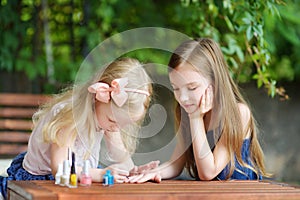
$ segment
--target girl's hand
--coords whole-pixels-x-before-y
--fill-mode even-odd
[[[200,103],[200,107],[201,113],[205,114],[206,113],[212,109],[213,107],[213,90],[212,85],[209,85],[205,92],[204,96],[202,96]]]
[[[205,113],[209,112],[213,107],[213,89],[212,85],[209,85],[205,91],[205,92],[201,97],[199,107],[196,111],[190,114],[189,113],[190,118],[196,118],[203,117]]]
[[[160,183],[162,178],[161,177],[160,173],[158,172],[149,172],[151,171],[141,174],[128,177],[129,183],[143,183],[149,181],[153,181],[159,183]]]
[[[156,161],[152,161],[146,164],[138,166],[134,166],[130,171],[130,176],[133,176],[141,174],[149,171],[153,169],[154,169],[159,166],[160,161],[158,160]]]
[[[117,183],[121,183],[128,182],[129,171],[122,169],[120,169],[118,165],[112,165],[104,169],[104,174],[106,170],[110,170],[112,175],[114,176],[114,181]]]

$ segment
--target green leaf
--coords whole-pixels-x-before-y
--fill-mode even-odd
[[[253,37],[253,33],[252,28],[253,27],[249,26],[246,31],[246,36],[248,41],[250,41]]]
[[[234,31],[234,27],[232,23],[228,17],[229,16],[224,16],[224,19],[228,28],[229,28],[229,30],[233,32]]]

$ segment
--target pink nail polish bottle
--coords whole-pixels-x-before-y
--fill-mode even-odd
[[[83,168],[81,173],[80,184],[82,186],[90,186],[92,183],[92,178],[89,173],[89,160],[85,160],[84,163]]]

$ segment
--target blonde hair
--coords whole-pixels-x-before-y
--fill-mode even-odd
[[[247,104],[229,73],[228,67],[221,50],[217,43],[211,39],[203,38],[201,39],[190,40],[181,44],[172,55],[169,64],[170,70],[180,67],[183,67],[183,64],[187,62],[196,68],[196,70],[200,73],[212,83],[214,90],[214,95],[213,99],[214,105],[212,109],[212,115],[211,126],[214,127],[214,139],[217,140],[220,135],[225,139],[226,147],[230,160],[230,170],[227,179],[231,176],[235,168],[235,161],[234,157],[236,156],[237,162],[243,166],[251,169],[257,173],[266,176],[268,176],[265,169],[264,162],[264,156],[257,137],[258,132],[255,120],[251,112],[249,122],[245,131],[243,130],[240,112],[239,110],[238,103]],[[189,121],[187,114],[177,102],[176,113],[176,129],[179,130],[181,137],[185,137],[182,142],[189,146],[185,153],[186,165],[191,176],[198,178],[197,170],[194,159],[193,150],[191,143]],[[248,131],[251,133],[251,143],[250,147],[251,157],[254,166],[252,167],[243,162],[241,152],[243,141]]]
[[[87,134],[82,138],[89,149],[94,145],[93,139],[97,131],[98,124],[94,108],[95,104],[95,95],[88,92],[88,87],[92,84],[98,82],[103,82],[110,84],[113,79],[124,77],[128,77],[128,85],[125,87],[144,90],[152,94],[152,87],[151,80],[144,69],[142,64],[138,60],[131,58],[120,58],[100,70],[88,81],[84,84],[68,88],[60,94],[53,97],[52,101],[42,106],[39,111],[35,114],[33,119],[35,126],[39,123],[43,116],[52,110],[53,107],[60,103],[65,105],[43,128],[44,142],[52,142],[61,145],[65,144],[70,138],[74,142],[77,136],[82,133]],[[132,118],[136,112],[142,109],[143,113],[137,124],[133,124],[125,130],[120,131],[125,146],[129,153],[133,153],[135,151],[137,142],[137,136],[140,126],[150,104],[151,96],[132,92],[128,92],[128,98],[125,104],[119,108],[123,112],[128,112]],[[63,136],[64,134],[63,140],[58,140],[57,134],[62,131],[64,131]]]

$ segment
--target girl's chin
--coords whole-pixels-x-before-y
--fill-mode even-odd
[[[184,111],[185,109],[186,113],[191,114],[197,110],[193,107],[189,107],[189,108],[184,107]]]

